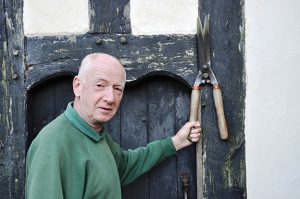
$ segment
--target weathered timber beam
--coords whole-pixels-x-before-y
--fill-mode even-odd
[[[105,34],[118,33],[122,34],[127,33],[131,33],[130,16],[130,0],[113,0],[115,1],[107,0],[90,0],[90,32],[96,32]]]
[[[1,180],[0,187],[1,199],[20,198],[24,198],[25,170],[25,144],[26,140],[25,113],[25,95],[23,94],[24,84],[23,43],[23,28],[22,15],[23,1],[15,0],[1,0],[0,3],[0,83],[0,182]]]
[[[25,60],[27,68],[25,76],[26,78],[26,90],[42,81],[50,77],[62,74],[76,74],[80,65],[82,58],[89,53],[98,52],[112,54],[121,60],[127,72],[127,82],[131,82],[152,74],[165,74],[177,78],[187,84],[192,85],[195,77],[198,72],[196,46],[196,39],[194,35],[173,35],[143,36],[87,34],[86,35],[76,36],[50,37],[42,37],[26,38],[26,45]]]
[[[229,140],[226,142],[221,142],[217,136],[218,132],[216,125],[216,118],[214,108],[214,103],[211,97],[211,89],[202,89],[202,96],[210,96],[202,98],[206,105],[202,112],[203,118],[206,118],[202,121],[203,139],[203,171],[203,198],[238,198],[240,199],[247,198],[246,192],[245,143],[244,125],[245,111],[245,100],[246,76],[244,60],[244,14],[243,12],[244,0],[201,0],[199,3],[199,14],[202,19],[206,15],[210,15],[210,21],[212,67],[221,85],[225,112],[229,131]]]

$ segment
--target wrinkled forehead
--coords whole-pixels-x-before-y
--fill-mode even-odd
[[[100,79],[101,80],[105,80],[113,83],[124,84],[125,84],[126,76],[125,71],[123,67],[118,60],[112,57],[100,57],[102,56],[91,59],[87,61],[83,66],[82,64],[79,74],[80,76],[88,81],[89,80],[94,82],[95,81]]]

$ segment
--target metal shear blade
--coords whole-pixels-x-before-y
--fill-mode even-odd
[[[206,15],[204,21],[204,26],[202,23],[200,17],[198,17],[197,24],[197,30],[198,50],[199,66],[200,64],[199,75],[200,73],[202,78],[200,82],[204,84],[206,83],[210,83],[214,85],[215,85],[219,84],[211,68],[210,48],[210,44],[209,23],[209,17],[210,16]]]

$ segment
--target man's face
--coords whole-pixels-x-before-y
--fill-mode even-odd
[[[87,122],[92,125],[102,125],[113,117],[117,111],[121,101],[123,94],[125,82],[125,76],[124,71],[121,65],[117,62],[113,60],[103,61],[99,62],[95,61],[91,62],[89,68],[85,72],[83,77],[79,77],[80,84],[79,85],[79,104],[81,111],[80,111],[82,115]]]

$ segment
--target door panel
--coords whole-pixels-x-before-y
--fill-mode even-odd
[[[142,81],[138,84],[133,86],[127,85],[124,97],[120,108],[121,138],[121,145],[124,149],[133,148],[146,145],[149,142],[171,136],[188,120],[190,91],[186,86],[171,78],[164,76],[152,76]],[[171,157],[154,168],[147,174],[140,177],[133,183],[127,186],[123,187],[123,197],[132,199],[149,198],[183,198],[183,189],[180,175],[184,172],[189,173],[191,179],[190,184],[191,189],[189,193],[190,198],[196,198],[195,163],[195,148],[193,146],[179,152],[176,156]]]
[[[134,148],[147,145],[149,142],[171,136],[187,121],[188,117],[189,97],[190,93],[187,87],[175,80],[165,76],[152,76],[134,85],[127,85],[120,108],[113,120],[109,122],[108,128],[113,139],[125,149]],[[134,182],[122,188],[123,196],[124,199],[157,198],[183,198],[183,193],[182,184],[180,176],[183,172],[188,172],[193,183],[191,185],[190,198],[195,198],[195,159],[195,151],[194,146],[179,152],[177,156],[173,156],[154,168],[148,173],[141,176]],[[28,146],[43,126],[47,124],[64,111],[68,102],[74,99],[72,88],[72,76],[56,77],[37,86],[28,93]]]
[[[49,80],[38,85],[28,92],[27,97],[27,123],[28,127],[27,146],[27,150],[32,141],[43,127],[64,111],[68,102],[74,100],[74,95],[72,89],[72,82],[73,76],[60,76]]]

